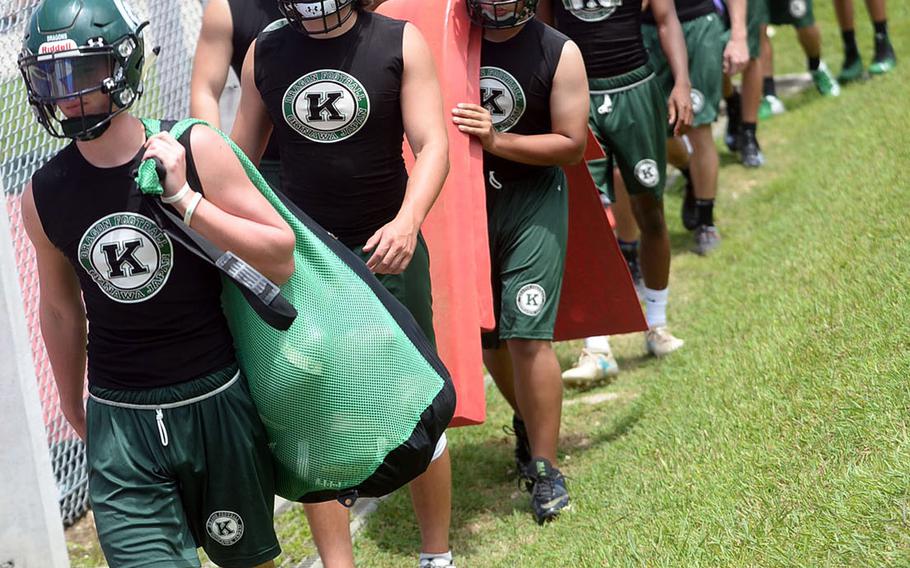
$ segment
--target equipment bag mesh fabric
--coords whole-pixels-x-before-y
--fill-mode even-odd
[[[296,236],[295,273],[281,290],[299,314],[287,332],[271,328],[254,312],[234,284],[224,283],[223,304],[235,341],[240,363],[248,378],[253,398],[268,432],[276,467],[276,492],[287,499],[308,502],[338,499],[349,505],[357,496],[380,496],[393,491],[423,472],[430,462],[437,443],[454,413],[455,395],[449,373],[409,312],[380,284],[358,257],[282,196],[273,191],[242,151],[222,133],[253,183],[292,228]],[[148,196],[161,193],[153,161],[147,159],[139,170],[139,185]],[[170,131],[176,138],[200,120],[188,119],[177,123]],[[159,130],[160,122],[145,120],[149,136]]]

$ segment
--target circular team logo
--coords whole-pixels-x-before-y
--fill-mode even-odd
[[[244,525],[241,516],[231,511],[214,511],[207,520],[206,526],[207,532],[215,541],[224,546],[231,546],[240,540],[244,532]]]
[[[789,4],[790,13],[792,17],[797,18],[801,18],[805,16],[807,12],[807,0],[791,0]]]
[[[597,22],[605,20],[613,14],[618,7],[622,6],[624,0],[562,0],[564,6],[567,11],[580,20],[587,22]]]
[[[481,96],[481,105],[491,113],[494,128],[500,132],[505,132],[514,127],[523,115],[526,109],[526,99],[525,94],[521,86],[514,76],[502,69],[495,67],[482,67],[480,80]]]
[[[335,70],[319,70],[307,74],[295,81],[288,89],[283,98],[283,114],[288,125],[308,140],[320,143],[332,143],[342,141],[356,134],[367,122],[370,112],[370,98],[364,86],[354,77],[344,72]]]
[[[522,287],[519,291],[516,297],[516,303],[519,310],[524,314],[530,316],[536,316],[543,308],[546,298],[545,290],[539,284],[529,284]]]
[[[98,220],[86,231],[79,242],[78,255],[80,263],[103,292],[112,300],[122,303],[138,303],[149,299],[158,293],[167,281],[173,267],[173,248],[171,240],[150,218],[134,213],[115,213]]]
[[[693,109],[693,113],[697,114],[701,113],[704,108],[705,102],[705,98],[703,93],[698,90],[693,88],[690,93]]]
[[[634,173],[639,182],[646,187],[652,188],[658,185],[660,176],[658,171],[657,164],[653,159],[643,159],[637,163],[634,169]]]

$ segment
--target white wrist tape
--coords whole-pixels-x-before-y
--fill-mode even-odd
[[[161,196],[161,201],[166,204],[173,204],[179,202],[191,189],[188,183],[185,183],[182,187],[177,193],[170,197]]]
[[[186,225],[190,226],[192,217],[198,205],[202,200],[203,197],[201,193],[195,193],[190,203],[185,212],[183,220]]]

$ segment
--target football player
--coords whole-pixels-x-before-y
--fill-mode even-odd
[[[431,53],[420,32],[413,25],[367,11],[368,0],[280,0],[278,6],[285,18],[267,27],[250,46],[242,71],[241,103],[231,136],[255,163],[260,161],[270,135],[274,132],[282,159],[282,193],[364,260],[380,281],[411,312],[429,339],[434,339],[428,250],[419,229],[443,185],[448,169],[446,121]],[[423,475],[409,485],[422,537],[421,568],[453,566],[448,538],[451,510],[450,461],[443,437],[437,457]],[[328,568],[353,566],[353,557],[347,512],[336,502],[304,506],[321,558]],[[416,160],[409,176],[404,163],[402,145],[405,134]]]
[[[167,171],[160,199],[190,226],[221,249],[233,251],[275,282],[285,282],[294,271],[294,233],[249,180],[237,157],[218,133],[206,127],[193,127],[178,140],[163,132],[147,138],[145,125],[128,111],[143,91],[144,27],[119,0],[44,0],[33,12],[19,61],[30,103],[40,123],[52,136],[72,141],[34,174],[22,198],[23,223],[35,248],[40,284],[40,323],[65,417],[88,446],[89,494],[101,547],[110,566],[200,566],[196,548],[202,546],[211,560],[222,566],[270,566],[280,551],[273,528],[274,471],[266,434],[234,356],[233,341],[221,308],[221,279],[218,271],[174,240],[153,219],[155,205],[142,196],[131,173],[142,159],[156,158]],[[87,364],[89,397],[86,410],[82,402]]]

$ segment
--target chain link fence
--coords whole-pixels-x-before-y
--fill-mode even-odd
[[[25,91],[16,62],[28,21],[38,2],[34,0],[0,0],[0,192],[10,219],[12,238],[17,260],[16,266],[0,266],[0,270],[16,270],[19,276],[29,336],[41,400],[51,461],[58,489],[62,517],[66,525],[70,525],[83,515],[88,507],[86,462],[84,446],[62,415],[52,372],[39,328],[38,311],[38,278],[33,249],[24,230],[20,214],[20,199],[26,183],[34,172],[67,142],[51,138],[37,123],[26,101]],[[123,0],[140,18],[151,20],[151,25],[145,29],[147,77],[145,95],[134,107],[134,115],[160,118],[182,118],[188,114],[190,76],[194,49],[201,23],[202,5],[198,0]],[[160,56],[156,57],[151,53],[154,46],[161,46]]]

